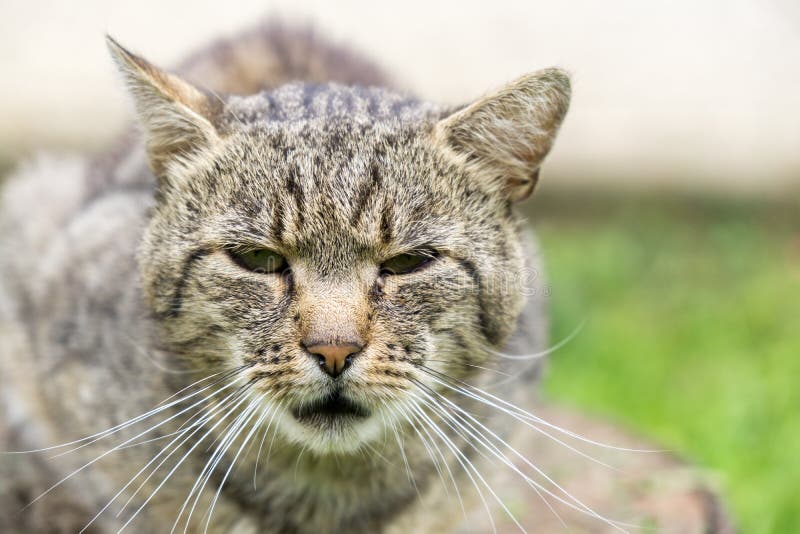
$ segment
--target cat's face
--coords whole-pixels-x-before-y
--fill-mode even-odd
[[[188,347],[192,366],[210,372],[245,364],[265,405],[282,406],[276,423],[287,437],[320,452],[353,450],[380,436],[422,395],[420,384],[436,387],[420,369],[421,364],[459,377],[484,361],[488,349],[502,341],[512,329],[520,306],[520,290],[512,283],[522,266],[516,226],[505,198],[479,186],[468,173],[447,162],[431,138],[432,122],[355,124],[322,120],[292,125],[253,124],[237,132],[175,180],[163,186],[141,254],[146,292],[173,343]],[[318,344],[352,347],[344,359],[329,368],[324,354],[314,351]]]
[[[249,98],[216,99],[110,42],[111,49],[132,90],[146,135],[149,162],[160,182],[152,215],[140,252],[144,295],[158,322],[163,343],[203,377],[235,367],[264,413],[272,413],[282,435],[318,453],[353,451],[394,428],[395,423],[412,421],[436,385],[436,372],[463,378],[513,331],[520,308],[522,257],[511,202],[527,197],[536,182],[539,165],[550,148],[569,101],[569,80],[555,68],[526,76],[449,116],[434,107],[386,90],[295,84]]]

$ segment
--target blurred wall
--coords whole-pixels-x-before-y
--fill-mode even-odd
[[[574,104],[544,176],[545,182],[570,185],[656,187],[753,194],[800,191],[800,5],[796,0],[624,1],[510,2],[506,0],[445,2],[410,0],[395,2],[287,0],[201,3],[187,0],[141,0],[133,2],[30,0],[0,0],[0,67],[0,158],[15,159],[37,147],[96,147],[105,143],[129,115],[129,106],[104,48],[103,33],[110,32],[124,44],[162,65],[170,65],[210,37],[234,32],[270,14],[312,22],[335,39],[352,43],[383,63],[405,87],[429,98],[452,103],[465,101],[522,73],[549,65],[560,65],[574,73]]]

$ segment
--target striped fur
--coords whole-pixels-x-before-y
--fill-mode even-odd
[[[508,389],[510,398],[525,394],[539,367],[495,360],[492,350],[540,351],[545,340],[539,276],[532,287],[522,287],[539,268],[535,247],[527,244],[511,202],[526,197],[566,110],[570,85],[561,71],[534,73],[458,112],[396,92],[373,64],[304,30],[269,25],[194,55],[175,75],[164,72],[112,42],[110,47],[135,100],[143,134],[128,133],[111,152],[91,163],[41,162],[7,185],[3,206],[0,376],[4,393],[6,449],[30,449],[67,441],[135,417],[198,379],[235,369],[264,414],[274,412],[269,464],[257,444],[242,454],[227,477],[236,447],[227,451],[199,495],[206,507],[222,485],[210,524],[214,532],[359,532],[433,530],[450,525],[458,503],[445,500],[426,447],[405,418],[416,382],[442,392],[420,366],[481,385],[495,377],[479,368],[492,365],[518,376]],[[73,531],[83,526],[166,442],[156,441],[116,451],[113,461],[92,465],[15,519],[17,531]],[[0,496],[1,515],[108,449],[107,443],[92,443],[54,464],[0,462],[12,486]],[[187,454],[187,460],[136,519],[135,531],[163,531],[172,521],[212,453],[202,447]],[[358,331],[367,346],[338,380],[326,376],[298,343],[313,324],[335,333]],[[307,405],[338,394],[358,402],[371,416],[310,425],[292,415]],[[287,257],[292,271],[284,276],[249,273],[230,259],[230,250],[265,246]],[[378,265],[395,255],[418,249],[438,251],[438,258],[423,270],[403,276],[382,277]],[[95,532],[115,531],[129,516],[104,513],[91,524]],[[420,504],[419,493],[431,502],[447,502],[436,519]],[[143,483],[132,510],[158,485],[157,477]],[[191,531],[202,531],[204,518],[198,512],[188,524]],[[488,410],[467,400],[462,403],[491,420]],[[467,454],[467,442],[453,433],[452,441]],[[180,432],[177,420],[158,432]],[[390,429],[397,429],[404,448],[398,448]],[[52,510],[64,515],[53,528]],[[224,441],[223,426],[210,434]],[[452,450],[447,461],[458,467]]]

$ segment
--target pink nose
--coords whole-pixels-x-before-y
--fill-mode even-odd
[[[324,369],[326,373],[333,377],[340,375],[350,364],[355,354],[362,350],[363,345],[351,342],[323,343],[316,342],[310,345],[304,344],[305,349],[311,354],[318,357],[320,366]]]

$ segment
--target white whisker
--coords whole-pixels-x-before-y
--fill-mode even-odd
[[[458,413],[448,413],[437,401],[422,389],[422,393],[430,400],[426,404],[442,416],[455,424],[468,434],[472,441],[466,436],[462,436],[470,443],[476,441],[520,476],[539,493],[541,491],[565,505],[578,511],[600,520],[619,530],[623,530],[618,525],[636,526],[610,520],[600,515],[571,494],[494,432],[479,421],[468,412],[440,394],[435,394],[450,407]],[[570,499],[573,503],[567,501],[555,494],[520,471],[506,455],[490,442],[483,432],[485,432],[507,449]],[[483,430],[478,430],[475,425]]]
[[[435,380],[449,389],[502,411],[552,439],[580,455],[613,470],[617,469],[594,458],[572,447],[538,427],[532,425],[531,421],[535,422],[578,440],[599,447],[623,452],[644,453],[662,453],[668,451],[629,448],[610,445],[595,441],[553,424],[520,408],[513,404],[484,390],[424,366],[419,367]],[[446,381],[456,382],[455,386]]]
[[[403,411],[409,424],[423,443],[430,440],[430,445],[438,454],[451,482],[463,514],[465,521],[467,518],[466,510],[461,493],[459,489],[449,464],[443,452],[436,442],[435,438],[431,435],[426,426],[420,425],[428,439],[426,440],[423,436],[417,425],[415,420],[407,416],[408,408],[405,406]],[[446,492],[448,492],[447,486],[440,473],[440,477]]]
[[[181,445],[187,441],[193,435],[199,431],[205,421],[201,421],[183,430],[175,439],[162,449],[144,466],[102,507],[80,531],[82,533],[118,498],[139,476],[163,454],[171,448],[176,442],[193,428],[195,428],[184,441],[177,445],[154,469],[125,503],[116,515],[118,518],[125,509],[146,483],[172,454],[178,450]],[[239,393],[235,392],[226,397],[226,399]]]
[[[497,351],[489,347],[484,347],[487,352],[504,359],[513,360],[529,360],[542,358],[558,350],[577,336],[585,326],[587,320],[582,320],[569,335],[560,341],[547,349],[536,353],[517,355],[513,355]]]
[[[181,508],[170,532],[172,533],[177,527],[184,512],[194,493],[195,497],[188,515],[186,521],[184,532],[187,532],[191,522],[191,518],[202,494],[202,492],[220,461],[221,461],[224,453],[237,434],[238,429],[251,413],[251,410],[255,410],[256,404],[252,401],[234,420],[236,424],[223,433],[224,437],[217,447],[215,451],[207,461],[189,492]],[[248,397],[243,397],[242,404]]]
[[[265,426],[263,434],[259,446],[254,467],[253,474],[253,489],[257,491],[257,472],[259,463],[261,456],[262,451],[265,440],[273,422],[275,416],[278,412],[282,406],[283,400],[281,400],[275,407],[270,416],[269,420]],[[274,438],[274,432],[273,435]]]
[[[224,420],[227,415],[234,412],[238,407],[248,396],[242,395],[235,405],[226,413],[226,416],[221,419],[210,428],[206,432],[184,455],[172,468],[146,499],[119,529],[118,533],[123,531],[137,516],[146,506],[166,483],[169,479],[189,456],[194,449]]]
[[[463,452],[458,448],[441,428],[418,406],[413,406],[412,409],[423,421],[426,421],[429,426],[442,440],[445,445],[455,455],[456,459],[473,483],[486,510],[494,533],[498,533],[496,527],[493,516],[483,493],[472,474],[476,475],[483,485],[520,529],[524,533],[525,530],[518,522],[514,516],[507,508],[488,483],[480,472]]]
[[[236,383],[242,377],[239,377],[213,394],[202,399],[155,425],[154,425],[122,443],[103,453],[94,459],[68,474],[38,496],[21,510],[25,510],[65,482],[88,467],[133,441],[174,419],[204,402],[214,395]]]
[[[29,454],[49,451],[75,445],[87,441],[92,440],[87,445],[93,443],[146,419],[158,414],[171,407],[181,403],[213,387],[216,383],[207,386],[198,391],[186,396],[180,398],[164,406],[159,405],[145,413],[137,416],[103,431],[68,442],[43,448],[24,451],[9,451],[1,452],[0,454]],[[206,377],[187,387],[190,387],[211,377]],[[67,453],[60,453],[52,457],[54,458]],[[83,447],[77,447],[68,453]]]
[[[259,426],[267,415],[269,415],[269,410],[262,413],[243,440],[239,448],[235,454],[217,489],[208,512],[208,518],[205,525],[204,534],[207,533],[213,514],[214,509],[222,490],[242,451],[252,438],[253,434],[258,430]],[[256,399],[251,404],[252,407],[250,415],[245,419],[236,435],[231,441],[232,444],[258,410],[260,399]]]
[[[420,501],[422,502],[422,497],[416,482],[412,474],[409,462],[405,453],[405,448],[399,433],[394,425],[392,428],[401,455],[408,479],[414,488]]]
[[[221,416],[220,422],[225,419],[238,408],[241,402],[238,402],[249,392],[245,389],[240,389],[230,394],[222,400],[216,403],[209,409],[204,411],[200,420],[183,431],[181,435],[192,428],[197,427],[191,434],[173,449],[173,451],[157,466],[153,470],[126,502],[118,512],[116,517],[119,517],[151,477],[156,473],[163,463],[182,446],[196,433],[201,430],[204,424],[211,420],[220,412],[229,407],[231,408]],[[198,444],[203,441],[211,432],[207,432],[195,443]],[[161,451],[159,455],[169,449],[170,444]]]

